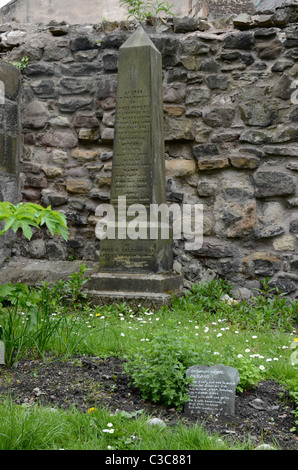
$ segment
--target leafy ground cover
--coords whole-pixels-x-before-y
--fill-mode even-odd
[[[265,280],[261,290],[254,298],[237,302],[230,298],[231,285],[221,280],[195,286],[182,297],[174,300],[172,306],[153,312],[140,306],[134,311],[124,304],[93,308],[86,300],[83,289],[86,273],[83,265],[81,271],[71,276],[68,281],[52,286],[46,285],[32,290],[22,286],[0,286],[0,335],[5,344],[6,366],[0,368],[0,449],[90,449],[151,450],[253,449],[264,442],[278,449],[298,450],[298,384],[296,356],[298,314],[297,303],[269,289],[269,280]],[[231,365],[239,369],[240,381],[237,391],[235,417],[228,420],[212,417],[195,420],[184,417],[183,404],[187,396],[186,369],[195,364],[218,364]],[[147,420],[153,417],[162,419],[166,426],[150,425]]]

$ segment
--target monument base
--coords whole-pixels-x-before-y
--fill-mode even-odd
[[[150,274],[128,273],[104,272],[92,274],[86,286],[88,299],[92,305],[119,304],[126,303],[136,310],[141,305],[152,310],[156,310],[167,305],[171,305],[172,301],[173,295],[180,296],[183,292],[183,277],[174,273]]]

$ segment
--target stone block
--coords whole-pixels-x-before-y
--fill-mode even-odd
[[[183,40],[181,44],[183,53],[187,54],[188,55],[203,55],[207,54],[210,50],[210,46],[202,41],[201,41],[196,38],[187,38]]]
[[[114,52],[110,52],[106,51],[102,56],[103,66],[104,70],[106,73],[110,73],[117,72],[118,68],[118,54]]]
[[[98,73],[103,70],[103,68],[99,61],[95,61],[93,62],[75,62],[67,64],[64,64],[60,65],[61,72],[63,76],[68,77],[89,77]],[[32,73],[31,70],[30,73]]]
[[[64,172],[62,168],[57,167],[48,165],[42,165],[42,170],[46,175],[49,178],[55,178],[60,177],[62,176]]]
[[[255,145],[272,144],[289,142],[298,140],[298,128],[293,126],[284,126],[280,125],[275,128],[268,130],[247,130],[242,132],[239,138],[240,142],[247,142]]]
[[[49,205],[54,207],[63,205],[67,203],[68,201],[68,196],[65,195],[54,191],[50,189],[43,189],[41,193],[42,197],[41,201],[45,206],[49,206]]]
[[[98,187],[102,187],[106,186],[110,187],[111,183],[111,176],[101,175],[100,175],[96,177],[95,182],[96,186]]]
[[[53,149],[52,152],[52,157],[53,163],[57,164],[61,164],[61,165],[65,164],[68,160],[68,156],[67,152],[61,150],[55,149]]]
[[[285,235],[273,241],[273,245],[275,250],[280,252],[295,251],[295,241],[292,235]]]
[[[173,141],[177,140],[182,141],[189,141],[194,139],[194,135],[193,124],[192,120],[183,117],[179,118],[173,118],[166,115],[164,125],[165,141]]]
[[[70,50],[73,52],[84,50],[84,51],[87,50],[99,47],[98,43],[96,43],[95,39],[91,38],[87,36],[79,36],[72,39],[71,38],[70,45]]]
[[[296,190],[296,179],[292,176],[286,173],[279,171],[262,171],[258,170],[253,176],[255,184],[256,190],[256,197],[261,198],[273,196],[284,196],[294,194]]]
[[[79,134],[78,136],[80,141],[89,142],[94,142],[98,140],[100,135],[100,131],[98,129],[82,128],[80,129],[79,130]]]
[[[270,41],[257,42],[256,47],[258,54],[259,58],[263,60],[273,60],[279,57],[281,53],[282,49],[282,44],[279,39],[277,39],[277,38]]]
[[[28,173],[26,176],[24,184],[25,187],[30,187],[40,189],[46,188],[48,187],[48,183],[47,179],[43,176],[39,175],[36,175]]]
[[[87,78],[63,77],[59,82],[59,93],[63,95],[74,95],[86,93],[91,93],[95,89],[95,85],[94,82]]]
[[[194,18],[189,17],[185,17],[179,18],[181,17],[176,17],[173,19],[174,31],[176,33],[186,33],[196,31],[198,28],[198,20]]]
[[[186,85],[183,83],[174,83],[169,86],[170,85],[168,85],[164,87],[163,96],[163,102],[166,103],[183,103],[185,99],[186,93]]]
[[[115,132],[113,128],[104,128],[106,129],[102,129],[101,134],[101,140],[104,142],[110,143],[113,142],[114,138],[114,134]]]
[[[78,143],[78,139],[77,134],[73,131],[65,131],[65,132],[58,130],[52,130],[50,131],[49,131],[43,136],[41,140],[43,145],[45,145],[51,147],[57,147],[63,149],[68,148],[72,148],[76,147]]]
[[[33,101],[27,105],[24,111],[23,116],[23,125],[25,128],[40,129],[44,127],[48,121],[50,116],[49,112],[43,102],[37,101]]]
[[[203,59],[200,65],[199,70],[199,71],[208,73],[213,74],[219,74],[221,70],[221,67],[219,62],[212,58],[207,58],[209,59]]]
[[[67,128],[65,127],[70,127],[70,123],[68,118],[63,116],[57,116],[49,119],[49,123],[51,127],[62,127]]]
[[[170,160],[166,160],[165,164],[166,176],[182,178],[184,177],[188,177],[196,173],[196,162],[193,160],[174,159]]]
[[[278,103],[271,100],[270,99],[270,103],[260,102],[254,102],[256,100],[244,103],[241,103],[239,107],[241,119],[248,125],[252,126],[267,127],[278,122],[279,112]]]
[[[92,97],[82,98],[64,97],[60,97],[58,100],[58,108],[60,112],[65,113],[73,113],[78,110],[81,109],[91,109],[91,106],[93,102],[93,98]]]
[[[229,79],[226,75],[220,74],[213,74],[215,75],[210,75],[206,77],[206,82],[208,86],[211,90],[216,89],[223,90],[227,90],[229,86]]]
[[[87,194],[89,190],[89,183],[86,181],[72,179],[68,179],[66,183],[66,189],[69,193],[80,194]]]
[[[254,274],[258,276],[271,277],[280,269],[280,262],[270,261],[272,260],[266,259],[257,259],[253,261]]]
[[[232,124],[235,114],[235,107],[224,106],[226,107],[216,106],[218,107],[213,107],[204,111],[202,117],[204,123],[213,128],[217,127],[230,128]]]
[[[100,292],[104,291],[113,292],[149,293],[171,293],[171,291],[179,290],[181,286],[181,277],[173,273],[159,273],[153,274],[131,273],[123,273],[119,272],[109,273],[109,277],[105,272],[100,272],[93,275],[92,278],[86,288]]]
[[[252,232],[256,225],[256,204],[255,199],[239,198],[239,202],[232,200],[228,201],[224,198],[218,195],[214,206],[215,226],[215,231],[218,236],[232,238],[239,238],[247,236]]]
[[[278,279],[276,280],[270,280],[269,285],[268,283],[269,288],[276,288],[282,293],[286,294],[290,294],[296,291],[297,290],[297,286],[295,282],[293,280],[289,279]]]
[[[119,49],[126,40],[128,39],[129,35],[126,31],[117,30],[107,35],[102,39],[100,44],[102,49],[112,48]]]
[[[192,151],[193,149],[193,153],[196,159],[203,158],[207,155],[208,156],[212,156],[216,155],[216,157],[219,153],[218,146],[215,144],[204,144],[200,145],[197,145],[193,146]]]
[[[32,77],[38,77],[43,76],[46,78],[54,76],[54,67],[52,63],[44,63],[46,64],[38,63],[34,63],[30,64],[29,62],[29,65],[25,68],[23,72],[25,76]]]
[[[164,109],[165,113],[171,117],[181,117],[185,112],[185,108],[181,106],[176,106],[170,105],[172,106],[165,106]]]
[[[295,220],[291,220],[290,225],[290,232],[297,234],[298,234],[298,219],[293,219]]]
[[[197,185],[197,187],[198,195],[202,197],[207,197],[214,196],[217,192],[218,188],[218,184],[217,180],[213,180],[207,179],[209,180],[200,180]]]
[[[81,148],[77,148],[71,153],[71,157],[78,161],[84,162],[95,161],[99,159],[100,155],[100,151],[98,150],[90,150]]]
[[[293,81],[288,75],[284,74],[279,81],[276,86],[276,96],[284,100],[286,100],[290,99],[292,94],[294,90],[293,85]]]
[[[228,34],[224,40],[224,48],[227,49],[231,49],[250,50],[253,46],[255,42],[254,34],[251,32],[235,32],[237,33],[232,33]]]
[[[210,90],[206,87],[201,86],[203,87],[189,87],[186,94],[185,104],[188,105],[199,105],[203,106],[203,105],[207,104],[208,101],[210,97]]]
[[[76,128],[91,128],[91,129],[99,127],[99,121],[94,112],[93,111],[89,112],[85,111],[79,111],[75,113],[73,120],[73,126]]]
[[[199,56],[191,55],[187,55],[185,56],[181,56],[180,60],[186,70],[192,71],[196,71],[198,70],[201,63],[201,59]]]
[[[249,155],[230,155],[229,158],[231,165],[236,168],[243,169],[248,169],[252,170],[257,168],[259,166],[260,160],[259,158]]]
[[[42,80],[38,80],[32,81],[30,85],[33,90],[34,93],[40,98],[51,98],[55,97],[55,89],[56,89],[54,81],[50,79],[40,79]]]
[[[180,40],[171,34],[166,35],[159,35],[152,37],[152,41],[162,56],[162,63],[164,67],[173,67],[179,63]]]
[[[232,245],[222,240],[215,238],[209,237],[205,237],[202,247],[194,252],[193,253],[195,256],[201,258],[201,257],[214,258],[218,259],[219,258],[233,257],[235,255],[235,251]]]

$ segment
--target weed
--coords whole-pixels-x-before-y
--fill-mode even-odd
[[[157,15],[161,12],[163,12],[168,15],[173,15],[172,9],[172,5],[167,1],[166,3],[161,1],[156,0],[155,3],[151,0],[120,0],[120,6],[124,6],[127,10],[128,14],[128,18],[134,17],[136,20],[141,21],[149,17],[153,17]]]
[[[24,70],[29,64],[29,58],[27,56],[23,56],[20,61],[14,62],[13,61],[13,65],[17,67],[21,70]]]

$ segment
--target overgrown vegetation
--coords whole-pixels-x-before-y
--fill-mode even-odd
[[[278,381],[288,388],[291,398],[298,403],[297,341],[298,308],[297,301],[288,299],[281,293],[269,288],[269,279],[265,279],[258,294],[249,300],[236,301],[231,298],[231,285],[227,282],[219,280],[195,286],[182,297],[174,299],[171,308],[163,307],[157,313],[140,306],[134,311],[126,304],[95,307],[89,304],[83,289],[88,275],[87,267],[82,265],[80,271],[55,285],[44,284],[30,288],[22,284],[15,285],[5,284],[0,287],[0,340],[4,341],[6,365],[10,367],[23,357],[32,358],[46,358],[49,353],[61,361],[73,355],[94,355],[102,357],[115,356],[126,359],[125,370],[134,385],[139,388],[143,396],[153,402],[180,410],[187,398],[186,368],[198,364],[212,365],[217,364],[229,365],[238,369],[240,377],[238,392],[248,390],[261,380],[272,379]],[[160,441],[145,427],[145,416],[134,416],[132,420],[123,415],[113,418],[113,435],[107,432],[108,411],[98,409],[95,402],[94,409],[89,416],[81,415],[77,410],[62,411],[52,414],[46,409],[25,410],[12,404],[4,410],[0,404],[0,415],[4,412],[0,434],[0,448],[76,448],[92,448],[96,439],[100,448],[132,449],[149,448],[162,449],[169,432],[165,431]],[[181,426],[167,448],[183,448],[182,438],[190,442],[195,435],[202,448],[216,448],[215,440],[197,428],[187,430]],[[85,438],[77,443],[72,433],[72,440],[67,435],[70,424],[74,419],[82,426],[87,426],[93,437]],[[37,430],[43,430],[43,420],[50,416],[51,427],[47,427],[48,444],[45,438],[32,437]],[[12,432],[22,428],[15,422],[19,419],[24,421],[22,429],[29,433],[19,437]],[[150,438],[154,443],[155,447],[149,447]],[[138,431],[132,432],[132,423]],[[298,425],[298,416],[295,410]]]
[[[195,425],[191,428],[181,424],[176,427],[175,432],[169,427],[162,429],[147,425],[148,417],[143,413],[128,413],[120,411],[113,415],[106,409],[91,409],[85,415],[74,408],[67,410],[60,410],[56,408],[42,407],[37,405],[27,406],[14,405],[8,398],[0,407],[0,450],[65,450],[69,449],[76,450],[132,450],[149,449],[176,451],[180,449],[213,450],[233,450],[248,449],[252,448],[249,442],[241,443],[237,446],[232,444],[216,435],[210,436],[200,425]]]
[[[46,208],[34,203],[20,203],[16,205],[6,201],[4,202],[0,202],[0,222],[6,221],[4,227],[0,232],[0,237],[11,228],[15,233],[19,229],[21,229],[28,240],[30,240],[33,234],[32,227],[39,229],[41,226],[45,225],[52,235],[57,234],[61,235],[66,242],[68,238],[68,230],[66,222],[66,218],[64,214],[60,212],[52,210],[50,206]]]
[[[4,344],[6,366],[11,366],[30,353],[32,357],[42,358],[46,352],[54,348],[57,357],[69,357],[80,341],[84,339],[86,333],[81,333],[81,323],[78,318],[65,315],[68,308],[77,309],[80,305],[80,301],[84,299],[84,294],[81,289],[87,279],[83,277],[87,266],[82,265],[79,273],[73,273],[66,282],[62,282],[52,286],[45,282],[40,287],[30,288],[26,285],[21,283],[16,285],[8,284],[0,285],[0,339]],[[64,308],[64,314],[58,314],[56,309]]]
[[[133,18],[139,21],[141,21],[149,17],[153,17],[157,15],[162,12],[169,16],[174,14],[172,10],[173,6],[168,1],[166,2],[155,0],[155,2],[152,0],[119,0],[120,6],[126,8],[127,12],[127,19]]]
[[[29,60],[28,56],[23,56],[20,61],[13,62],[12,64],[18,68],[22,71],[26,69],[26,68],[29,64]]]

